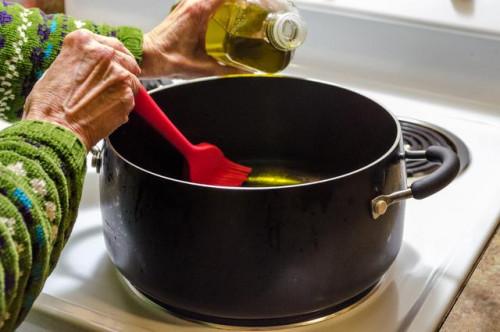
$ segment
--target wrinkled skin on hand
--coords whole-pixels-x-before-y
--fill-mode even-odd
[[[134,95],[140,85],[139,79],[135,76],[140,74],[140,69],[133,56],[117,39],[96,35],[87,30],[78,30],[71,33],[66,37],[61,51],[59,55],[40,80],[36,83],[25,104],[23,119],[51,122],[67,128],[74,132],[82,141],[88,150],[101,139],[107,136],[113,131],[128,120],[128,116],[134,105]]]
[[[224,0],[182,0],[164,21],[151,31],[144,35],[143,54],[143,62],[142,66],[143,76],[151,77],[158,76],[166,76],[182,78],[187,78],[201,76],[222,75],[242,73],[239,69],[227,66],[223,66],[206,54],[205,45],[205,36],[209,19]]]

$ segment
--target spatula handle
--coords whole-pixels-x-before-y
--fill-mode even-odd
[[[152,97],[148,93],[145,88],[141,86],[138,92],[135,96],[135,107],[134,111],[144,119],[155,129],[177,149],[184,155],[188,154],[193,148],[192,144],[187,139],[175,126],[156,103]]]

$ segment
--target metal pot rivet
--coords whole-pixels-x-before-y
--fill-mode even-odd
[[[91,150],[92,155],[91,164],[92,167],[96,168],[96,172],[99,173],[102,165],[102,152],[99,148],[95,147],[94,146]]]
[[[382,215],[387,211],[388,206],[387,202],[383,200],[378,200],[380,201],[376,202],[374,209],[377,214]]]

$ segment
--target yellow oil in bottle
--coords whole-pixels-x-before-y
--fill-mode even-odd
[[[225,1],[209,21],[206,35],[205,44],[207,53],[218,61],[247,70],[274,73],[282,70],[288,66],[294,50],[287,50],[279,49],[272,45],[267,35],[269,11],[258,5],[244,1],[232,0]]]

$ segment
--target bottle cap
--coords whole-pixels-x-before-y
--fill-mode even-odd
[[[307,28],[305,23],[297,13],[290,12],[288,13],[281,13],[275,14],[269,27],[269,38],[272,44],[277,48],[283,50],[292,50],[300,46],[304,42],[307,32]]]

